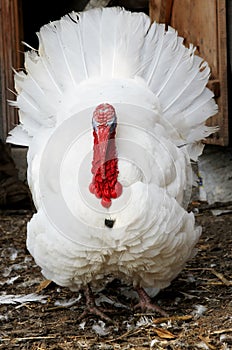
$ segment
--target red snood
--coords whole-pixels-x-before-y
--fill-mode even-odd
[[[90,192],[94,194],[98,198],[102,198],[101,203],[103,207],[108,208],[111,206],[111,199],[116,198],[120,196],[122,192],[122,185],[117,181],[118,173],[118,161],[115,142],[115,129],[110,135],[108,142],[107,140],[105,159],[101,159],[100,152],[100,145],[98,140],[97,133],[93,130],[94,142],[93,154],[92,169],[93,178],[89,188]]]

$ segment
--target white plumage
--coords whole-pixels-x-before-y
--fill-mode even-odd
[[[201,232],[201,227],[195,227],[194,215],[184,210],[191,184],[191,168],[190,159],[197,160],[203,149],[202,140],[217,129],[205,126],[205,121],[217,111],[212,92],[206,88],[210,72],[207,64],[199,57],[194,55],[194,47],[186,48],[174,29],[170,27],[165,31],[165,25],[155,23],[151,25],[149,17],[142,13],[131,13],[120,8],[105,8],[70,14],[57,21],[43,26],[38,34],[39,40],[39,51],[33,50],[25,53],[25,71],[15,73],[15,84],[18,95],[17,100],[11,103],[19,109],[20,125],[11,131],[8,142],[28,146],[28,181],[37,211],[28,225],[27,246],[45,277],[76,291],[90,282],[94,288],[104,284],[107,276],[121,278],[124,282],[145,288],[165,288],[177,276],[193,253]],[[90,193],[88,187],[91,180],[91,162],[93,157],[92,116],[95,109],[100,103],[108,103],[114,106],[117,116],[117,130],[116,139],[119,173],[118,179],[123,187],[123,194],[113,201],[109,209],[102,207],[99,200]],[[113,220],[115,225],[111,229],[105,225],[105,219]]]

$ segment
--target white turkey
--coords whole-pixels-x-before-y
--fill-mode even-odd
[[[43,26],[38,34],[39,50],[32,49],[25,53],[25,71],[15,72],[15,85],[18,100],[10,102],[19,109],[20,124],[11,131],[8,142],[28,147],[28,181],[37,212],[28,224],[27,247],[46,278],[74,291],[82,289],[86,291],[87,310],[109,319],[104,313],[95,306],[92,292],[115,278],[134,286],[141,300],[136,306],[164,313],[159,307],[151,303],[149,297],[154,295],[153,290],[167,287],[183,268],[187,260],[193,256],[201,231],[201,227],[195,227],[194,215],[185,211],[192,183],[191,172],[191,160],[197,160],[203,149],[201,141],[217,129],[205,126],[205,121],[217,112],[217,106],[213,98],[213,94],[206,86],[209,78],[210,70],[206,62],[194,54],[194,46],[186,48],[174,29],[158,23],[151,24],[149,17],[143,13],[132,13],[120,8],[103,8],[77,13],[73,12],[56,21]]]

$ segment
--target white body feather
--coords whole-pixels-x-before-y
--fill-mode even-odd
[[[17,101],[11,103],[19,108],[20,124],[11,133],[8,142],[29,146],[28,159],[28,179],[37,211],[28,225],[27,246],[45,276],[59,284],[75,290],[90,282],[96,286],[105,282],[105,276],[117,277],[136,286],[165,288],[177,276],[192,255],[202,229],[195,226],[193,214],[185,212],[184,205],[185,196],[190,180],[190,158],[196,160],[203,148],[200,141],[216,130],[205,126],[205,121],[218,111],[212,95],[206,87],[209,76],[209,69],[206,63],[194,54],[194,48],[186,49],[172,27],[166,33],[164,25],[150,22],[149,17],[141,13],[131,13],[119,8],[93,9],[79,14],[73,13],[41,28],[39,35],[39,53],[32,51],[25,54],[26,73],[20,72],[15,74],[15,83],[18,94]],[[91,125],[92,114],[97,105],[106,101],[115,107],[118,119],[117,136],[117,146],[119,162],[119,180],[124,188],[123,194],[107,209],[102,208],[96,199],[88,192],[88,185],[91,181],[92,134]],[[104,225],[105,218],[112,218],[115,222],[112,230]]]

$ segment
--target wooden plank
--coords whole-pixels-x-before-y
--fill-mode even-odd
[[[18,69],[20,66],[20,43],[19,45],[20,38],[19,11],[19,4],[18,0],[2,0],[0,3],[0,68],[1,90],[1,94],[2,98],[1,103],[1,112],[2,116],[1,127],[1,136],[4,141],[9,131],[12,127],[18,123],[18,117],[17,110],[9,106],[8,100],[15,99],[13,93],[9,90],[14,90],[13,72],[12,68]]]
[[[219,134],[212,138],[207,142],[214,144],[218,144],[226,147],[229,143],[229,127],[228,98],[227,65],[227,37],[226,14],[226,0],[217,0],[217,15],[218,29],[217,33],[218,43],[218,76],[220,83],[220,96],[216,99],[219,107],[219,113],[213,118],[211,123],[213,126],[216,122],[220,128]]]
[[[211,69],[211,75],[208,87],[215,93],[216,101],[219,107],[219,113],[208,121],[207,125],[213,126],[218,125],[221,130],[207,139],[207,143],[220,145],[224,146],[228,145],[228,101],[227,78],[227,56],[226,33],[226,0],[173,0],[170,9],[170,3],[166,0],[150,0],[150,12],[152,20],[168,23],[177,30],[179,35],[185,38],[184,44],[187,46],[191,43],[196,47],[196,52],[207,61]],[[171,13],[165,12],[171,11]]]
[[[173,3],[173,10],[170,24],[177,30],[179,35],[185,38],[185,43],[187,46],[192,42],[197,48],[196,54],[198,54],[208,61],[212,70],[213,77],[217,77],[218,73],[217,46],[217,25],[216,21],[217,15],[217,5],[215,0],[178,0]]]
[[[170,23],[171,15],[172,10],[173,0],[150,0],[149,5],[149,14],[152,21],[156,21],[156,22],[169,24]]]

